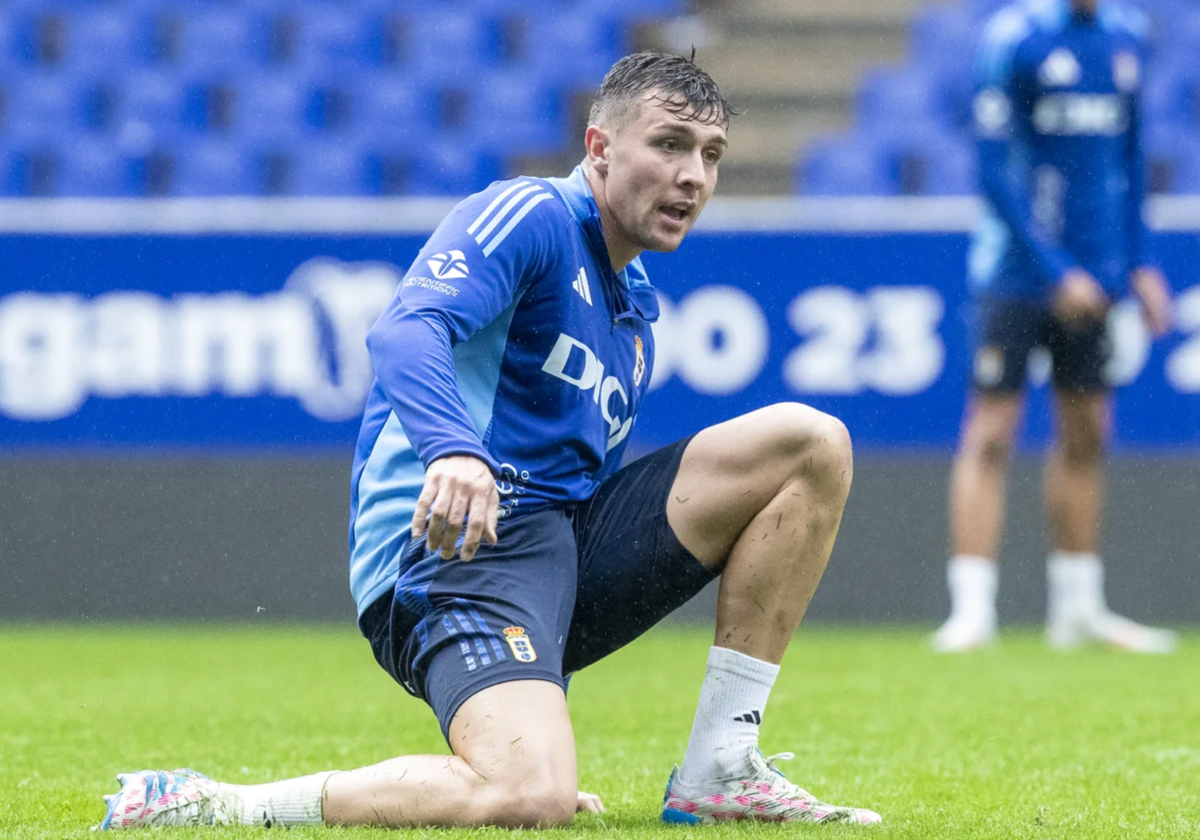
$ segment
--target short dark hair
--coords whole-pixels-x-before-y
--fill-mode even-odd
[[[607,73],[590,108],[589,123],[596,125],[606,123],[619,130],[629,119],[635,107],[651,92],[672,113],[684,119],[728,128],[730,117],[736,114],[721,93],[715,81],[691,59],[678,55],[646,51],[626,56],[615,63]]]

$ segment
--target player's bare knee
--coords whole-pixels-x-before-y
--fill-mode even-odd
[[[777,406],[784,430],[779,453],[788,456],[793,464],[793,474],[815,487],[824,495],[844,499],[849,491],[853,473],[852,444],[848,428],[837,418],[798,403],[787,403]]]
[[[513,828],[550,828],[569,824],[573,821],[576,805],[576,791],[549,781],[526,781],[522,783],[503,782],[493,785],[491,800],[492,822],[499,826]]]
[[[1073,434],[1065,438],[1060,445],[1061,458],[1069,465],[1075,467],[1090,467],[1098,464],[1103,460],[1105,449],[1105,438],[1099,431]]]
[[[966,448],[966,455],[976,457],[984,466],[994,469],[1004,469],[1008,462],[1011,450],[1011,441],[1007,436],[998,434],[983,434],[968,442]]]

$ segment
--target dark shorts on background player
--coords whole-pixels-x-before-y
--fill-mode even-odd
[[[1112,351],[1105,321],[1090,321],[1070,328],[1059,321],[1047,307],[1021,299],[984,298],[977,302],[976,338],[971,383],[982,393],[1015,393],[1025,388],[1030,351],[1037,347],[1048,348],[1052,361],[1052,380],[1056,388],[1071,391],[1105,391],[1112,389],[1105,372]]]
[[[409,692],[431,704],[445,735],[459,706],[473,694],[501,682],[536,678],[564,686],[564,678],[631,642],[694,595],[715,577],[682,546],[667,522],[666,503],[687,439],[662,449],[626,466],[603,483],[593,498],[572,511],[551,508],[500,521],[497,546],[482,545],[472,562],[446,561],[424,549],[424,541],[406,546],[397,587],[364,610],[359,624],[381,666]]]

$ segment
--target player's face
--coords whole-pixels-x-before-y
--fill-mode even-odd
[[[646,97],[634,118],[620,129],[608,133],[604,146],[603,173],[597,197],[605,228],[605,236],[614,266],[621,267],[643,250],[667,252],[677,249],[716,187],[719,163],[728,143],[724,127],[684,118],[692,114],[675,114],[652,94]]]

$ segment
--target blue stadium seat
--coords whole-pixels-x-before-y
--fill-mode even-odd
[[[532,72],[540,74],[547,82],[554,82],[562,86],[598,85],[609,68],[616,60],[629,51],[626,31],[618,19],[610,15],[598,15],[584,9],[560,15],[538,17],[527,20],[525,51],[521,64]]]
[[[968,0],[966,5],[968,10],[975,19],[982,22],[988,18],[1001,8],[1011,4],[1014,0]]]
[[[291,164],[290,180],[287,189],[288,194],[304,196],[347,196],[363,194],[366,184],[366,172],[365,155],[362,149],[355,144],[342,139],[335,141],[326,140],[291,146],[287,153]]]
[[[380,20],[358,13],[356,9],[343,7],[326,2],[312,2],[292,3],[285,18],[294,29],[292,63],[296,66],[312,72],[354,72],[379,61],[381,50],[372,45],[382,24]]]
[[[1200,144],[1194,144],[1176,159],[1171,186],[1171,194],[1184,195],[1200,196]]]
[[[933,5],[923,8],[913,19],[911,26],[911,35],[914,56],[918,62],[931,66],[947,59],[961,57],[971,62],[981,29],[979,21],[969,8],[955,4],[951,5]]]
[[[899,193],[899,182],[887,156],[867,138],[855,135],[843,135],[817,141],[802,159],[797,171],[799,178],[796,191],[804,194],[832,196],[873,195],[894,195]]]
[[[1136,5],[1151,18],[1155,35],[1160,38],[1170,38],[1181,22],[1188,16],[1197,12],[1197,4],[1191,0],[1138,0]]]
[[[250,141],[288,140],[298,135],[313,132],[316,127],[312,109],[316,87],[307,77],[281,74],[264,74],[248,78],[238,84],[234,92],[234,120],[232,128],[235,134]]]
[[[8,61],[17,66],[26,66],[51,63],[53,56],[46,54],[47,41],[53,40],[43,37],[42,24],[45,10],[43,4],[17,4],[7,3],[2,11],[5,21]]]
[[[979,191],[977,156],[974,144],[965,138],[956,136],[948,136],[945,143],[927,147],[925,151],[925,169],[922,193],[929,195],[973,195]]]
[[[63,138],[56,148],[57,169],[53,191],[54,196],[84,196],[107,197],[128,196],[136,194],[132,173],[132,161],[111,142],[90,137]]]
[[[482,71],[496,64],[499,58],[499,29],[494,19],[456,8],[434,11],[438,7],[434,6],[407,17],[407,46],[404,65],[424,81],[439,83],[456,83],[466,88],[472,85]]]
[[[6,73],[12,68],[21,67],[24,63],[17,46],[17,26],[16,17],[8,8],[0,8],[0,73]]]
[[[77,73],[109,73],[144,66],[154,57],[154,43],[153,22],[149,16],[130,12],[119,6],[72,6],[63,17],[63,52],[60,65]]]
[[[968,8],[957,6],[932,6],[923,10],[914,18],[911,28],[913,63],[928,73],[943,90],[943,104],[952,124],[964,127],[969,123],[971,102],[974,80],[974,59],[982,24]]]
[[[398,150],[382,145],[369,150],[367,156],[368,193],[384,195],[445,195],[462,197],[483,188],[501,176],[499,161],[493,156],[478,153],[467,145],[458,144],[442,139],[434,139],[415,150]]]
[[[5,166],[6,176],[3,186],[4,194],[15,196],[87,196],[106,197],[129,196],[137,194],[132,160],[121,152],[111,140],[89,135],[63,135],[56,138],[15,142],[0,141],[0,156]]]
[[[961,134],[952,134],[934,125],[908,125],[907,130],[893,133],[886,137],[873,137],[878,149],[887,159],[889,168],[897,175],[900,193],[911,195],[966,195],[976,193],[978,184],[975,149],[973,143]]]
[[[3,195],[16,197],[43,196],[52,195],[57,167],[57,160],[49,150],[36,144],[29,144],[21,142],[11,142],[6,138],[0,138],[0,160],[4,167]]]
[[[1148,188],[1152,191],[1170,194],[1200,194],[1200,140],[1194,128],[1182,129],[1175,126],[1150,126],[1144,143],[1148,172]]]
[[[87,131],[92,127],[89,122],[89,106],[87,85],[61,74],[42,71],[35,73],[26,72],[0,80],[0,87],[4,92],[3,134],[11,140],[49,139]]]
[[[544,153],[561,149],[567,141],[567,129],[564,111],[564,97],[557,88],[548,87],[535,77],[520,73],[494,73],[483,76],[470,90],[464,126],[465,139],[479,149],[504,155]]]
[[[165,147],[180,140],[182,135],[195,126],[188,113],[190,84],[182,77],[160,71],[143,71],[125,77],[117,90],[114,110],[113,131],[124,150],[132,154],[143,155]]]
[[[860,83],[856,98],[856,123],[860,128],[877,127],[885,130],[898,126],[902,127],[919,122],[932,122],[947,126],[951,120],[946,106],[944,90],[933,76],[918,67],[883,67],[869,71]]]
[[[171,194],[179,196],[263,195],[264,189],[260,155],[247,149],[243,144],[229,140],[205,139],[182,145],[176,149],[171,184]]]
[[[543,15],[557,15],[569,12],[581,5],[575,0],[472,0],[472,7],[481,13],[504,18],[530,18]],[[387,0],[377,0],[382,3]]]
[[[1190,125],[1195,130],[1200,127],[1200,77],[1192,60],[1175,64],[1159,61],[1147,75],[1142,97],[1143,109],[1147,121],[1151,123],[1175,124],[1181,127]]]
[[[1200,70],[1200,64],[1197,60],[1197,56],[1200,52],[1200,4],[1193,4],[1189,10],[1163,18],[1156,42],[1158,63],[1170,64],[1180,71],[1189,71],[1195,76]]]
[[[236,8],[214,5],[210,8],[188,9],[184,12],[164,13],[162,20],[172,46],[174,63],[187,72],[235,76],[267,65],[270,55],[269,28],[265,20]]]
[[[410,193],[420,195],[465,195],[482,189],[502,176],[499,163],[494,157],[463,147],[459,147],[443,141],[430,144],[414,156],[415,164]]]
[[[606,2],[593,4],[597,10],[602,10],[607,14],[617,15],[624,19],[629,20],[656,18],[667,18],[687,12],[688,3],[684,0],[606,0]]]
[[[442,129],[436,93],[430,88],[417,82],[411,75],[393,71],[377,71],[363,74],[355,79],[352,86],[353,98],[351,105],[351,130],[365,142],[385,146],[393,151],[418,148]]]

